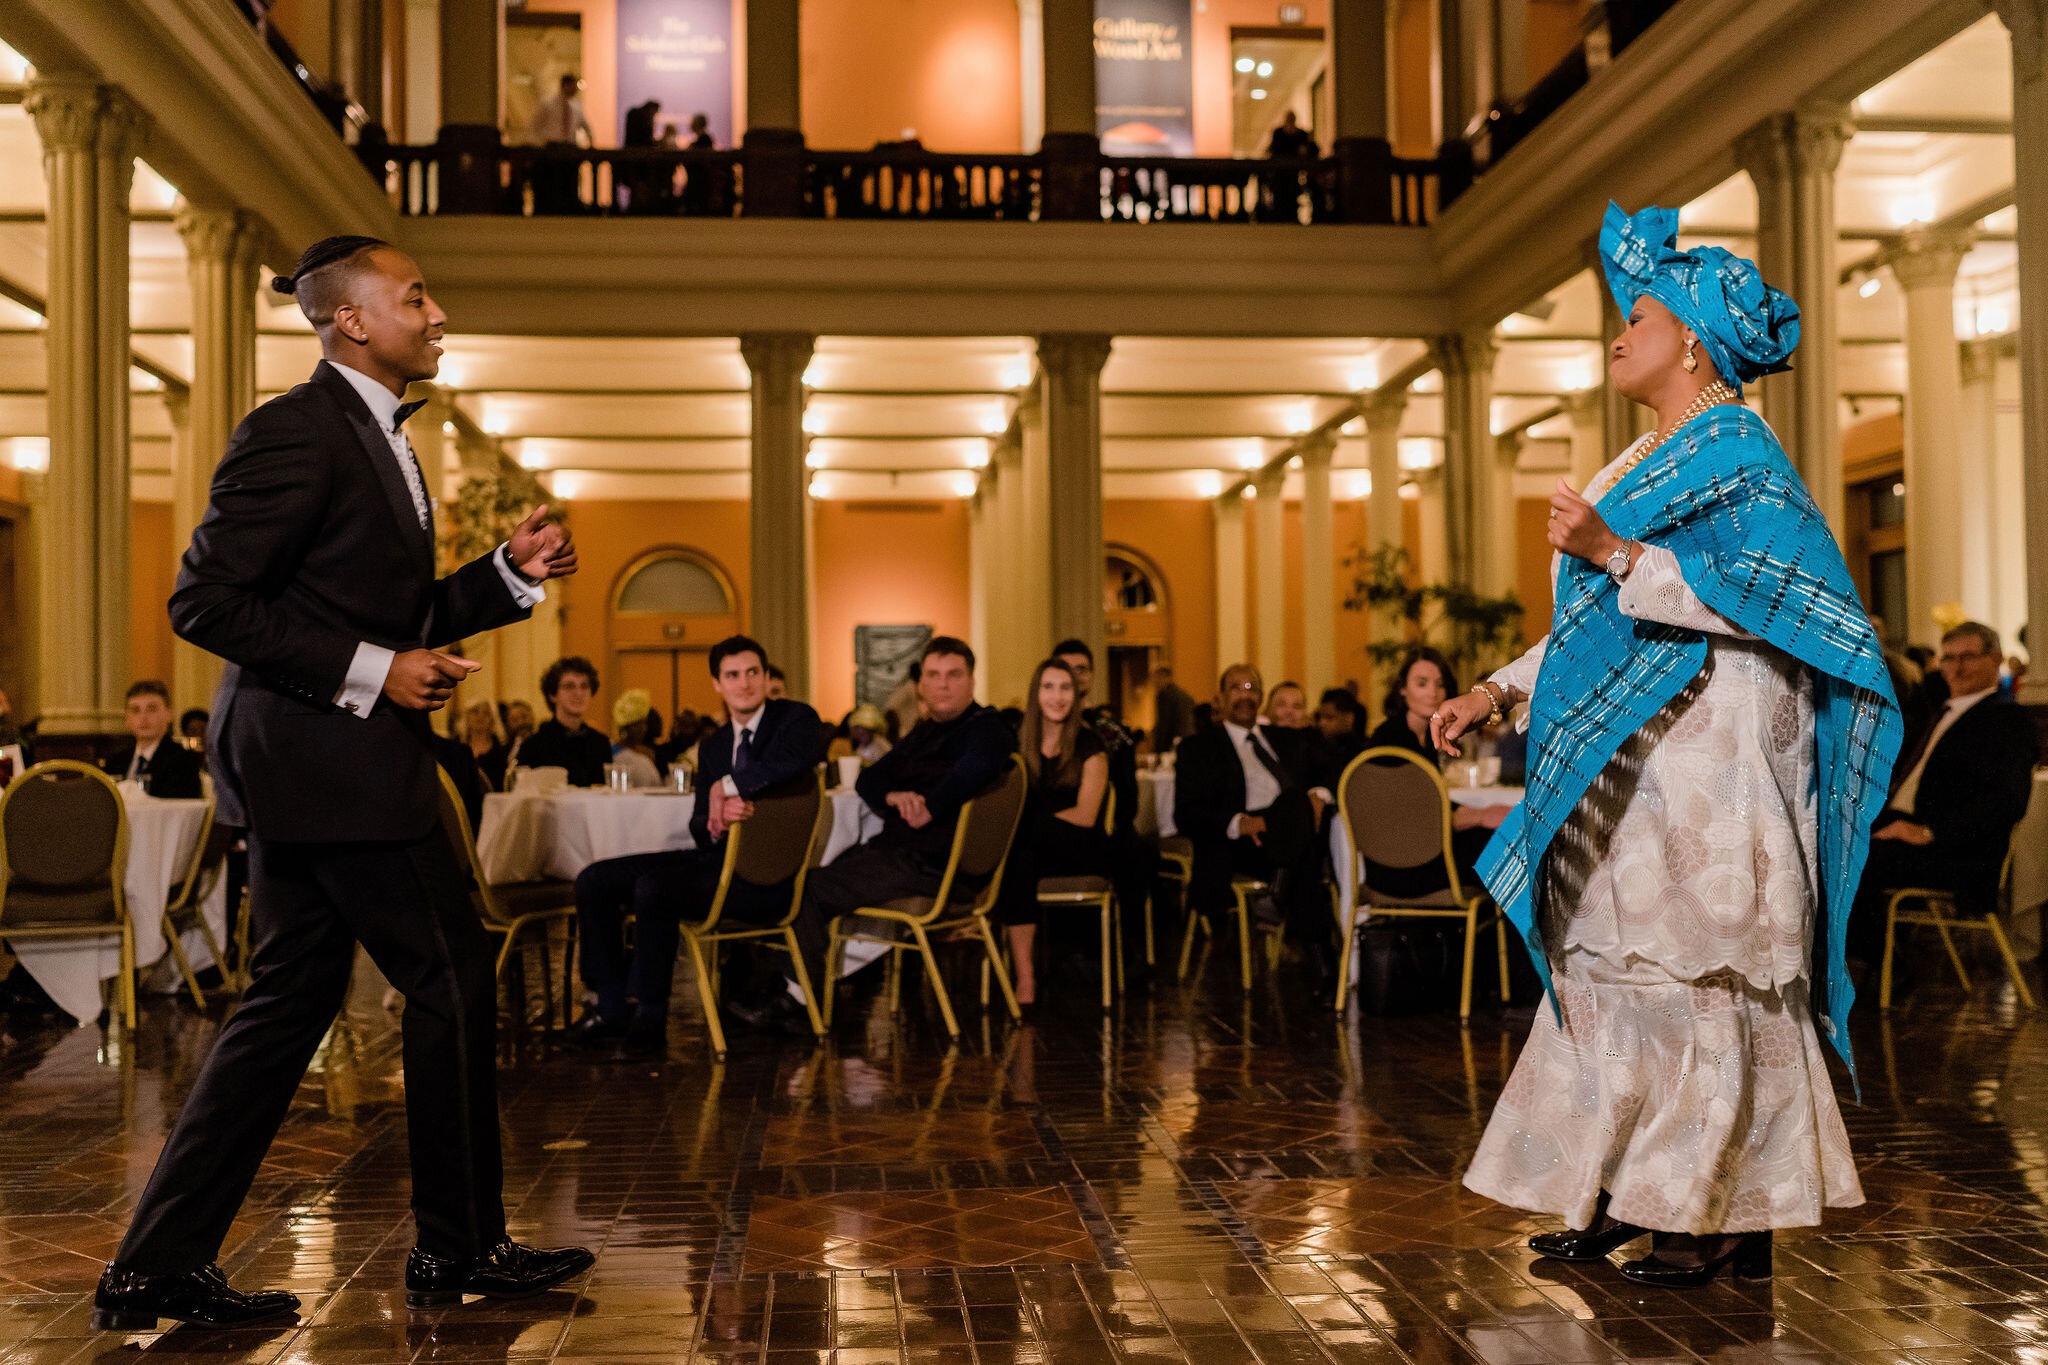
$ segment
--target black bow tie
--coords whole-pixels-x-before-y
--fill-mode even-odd
[[[401,403],[396,409],[392,424],[392,430],[396,432],[400,430],[409,417],[425,406],[429,400],[422,399]]]

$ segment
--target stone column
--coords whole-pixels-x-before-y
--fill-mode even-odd
[[[1890,264],[1905,293],[1907,380],[1904,476],[1908,582],[1907,638],[1916,643],[1937,644],[1939,632],[1932,615],[1936,608],[1962,602],[1961,540],[1963,535],[1961,481],[1961,379],[1954,325],[1954,279],[1970,241],[1966,235],[1929,231],[1912,231]]]
[[[1383,546],[1401,547],[1403,540],[1402,516],[1399,491],[1404,476],[1399,462],[1399,435],[1409,398],[1408,391],[1376,393],[1365,406],[1371,491],[1367,505],[1367,549],[1376,551]]]
[[[1044,376],[1048,442],[1051,625],[1055,637],[1085,639],[1098,660],[1106,660],[1103,612],[1104,557],[1103,553],[1100,376],[1111,350],[1111,338],[1097,334],[1054,334],[1038,338],[1038,365]]]
[[[1526,433],[1516,432],[1495,437],[1491,443],[1494,459],[1491,479],[1487,481],[1487,552],[1481,557],[1483,590],[1494,595],[1502,595],[1517,590],[1519,582],[1519,530],[1516,476],[1520,456],[1526,442]]]
[[[1961,345],[1958,423],[1961,465],[1957,471],[1960,524],[1966,529],[1960,547],[1961,598],[1967,612],[1975,619],[1996,625],[2002,614],[2002,594],[1996,571],[2001,551],[1995,477],[1997,452],[1996,393],[1999,341],[1978,339]]]
[[[745,184],[742,212],[750,216],[797,217],[803,211],[803,140],[800,97],[800,0],[746,0],[747,125],[743,137]]]
[[[177,445],[173,492],[173,554],[182,557],[208,505],[212,476],[235,428],[254,404],[252,350],[255,327],[255,279],[250,265],[257,228],[246,212],[231,208],[201,208],[187,204],[177,215],[176,224],[185,245],[192,311],[193,367],[186,438]],[[220,675],[220,659],[181,640],[174,645],[173,696],[179,708],[208,705]]]
[[[1300,537],[1303,570],[1300,604],[1304,650],[1301,681],[1312,705],[1323,689],[1335,684],[1337,677],[1334,528],[1331,495],[1331,464],[1337,445],[1335,433],[1325,433],[1304,440],[1301,451],[1303,489]]]
[[[1419,576],[1423,584],[1443,584],[1451,579],[1449,547],[1449,518],[1446,495],[1446,465],[1440,464],[1414,472],[1413,481],[1418,489],[1420,534],[1419,539]]]
[[[1044,80],[1043,118],[1044,130],[1039,149],[1043,155],[1042,214],[1049,219],[1092,220],[1100,217],[1099,158],[1100,148],[1097,130],[1093,0],[1041,0]]]
[[[1046,128],[1045,102],[1046,92],[1045,38],[1042,0],[1018,0],[1020,99],[1020,148],[1028,154],[1039,146]]]
[[[1758,202],[1755,260],[1766,281],[1789,292],[1794,275],[1793,256],[1795,225],[1792,156],[1785,115],[1771,115],[1736,140],[1736,160],[1751,180]],[[1798,454],[1793,445],[1796,426],[1794,394],[1795,375],[1783,374],[1754,381],[1763,417],[1797,464]],[[1806,301],[1801,297],[1802,341],[1796,358],[1802,372],[1809,359],[1804,332]]]
[[[1612,458],[1604,439],[1605,412],[1604,395],[1599,388],[1571,392],[1562,398],[1570,426],[1570,478],[1574,487],[1582,492],[1602,467]]]
[[[1332,8],[1330,66],[1334,81],[1332,117],[1334,125],[1330,154],[1338,163],[1341,213],[1346,222],[1389,222],[1392,218],[1391,185],[1391,148],[1389,143],[1387,14],[1385,0],[1356,0]]]
[[[118,732],[129,678],[130,594],[130,450],[129,197],[143,117],[119,91],[82,78],[49,74],[31,83],[23,102],[42,140],[47,209],[47,400],[50,458],[38,515],[40,704],[45,733]]]
[[[2030,704],[2048,704],[2048,589],[2048,346],[2043,343],[2041,320],[2048,317],[2048,0],[1991,0],[2011,36],[2013,69],[2013,125],[2020,318],[2034,320],[2018,330],[2018,355],[2024,478],[2027,581],[2021,615],[2030,621],[2032,667],[2023,684],[2019,699]]]
[[[438,140],[441,206],[445,213],[492,213],[498,197],[503,37],[502,0],[441,0],[439,35],[441,126]]]
[[[804,333],[743,334],[740,345],[751,376],[750,525],[751,628],[786,674],[789,693],[802,699],[813,696],[810,666],[811,622],[806,524],[807,477],[803,417],[805,398],[802,377],[814,350],[815,337]]]
[[[1213,500],[1215,535],[1214,561],[1218,671],[1248,659],[1250,654],[1247,628],[1247,570],[1243,499],[1237,492],[1226,492]]]
[[[1471,185],[1474,174],[1473,155],[1465,135],[1470,117],[1470,93],[1464,65],[1464,49],[1459,0],[1437,0],[1436,80],[1440,121],[1439,146],[1440,204],[1447,205]]]
[[[1012,590],[1016,604],[1013,632],[1020,656],[1009,686],[1021,697],[1031,670],[1056,640],[1053,623],[1052,451],[1048,397],[1049,378],[1041,367],[1015,411],[1019,429],[1018,478],[1011,506],[1013,519]]]
[[[1251,510],[1253,518],[1253,576],[1256,588],[1256,607],[1254,661],[1269,688],[1286,678],[1286,666],[1284,645],[1286,608],[1284,548],[1284,466],[1263,471],[1254,478],[1255,497]]]
[[[1640,408],[1614,388],[1609,368],[1613,345],[1624,329],[1624,319],[1607,283],[1596,237],[1584,243],[1584,256],[1593,279],[1601,317],[1601,345],[1599,361],[1600,441],[1607,460],[1613,459],[1648,427],[1644,421],[1648,410]]]
[[[1490,539],[1496,496],[1494,446],[1491,424],[1491,375],[1498,348],[1488,327],[1441,338],[1445,440],[1444,481],[1447,569],[1450,580],[1487,592],[1500,591]]]
[[[991,567],[999,561],[993,556],[991,541],[994,530],[992,512],[998,471],[992,458],[978,479],[975,492],[968,502],[969,534],[969,615],[967,639],[978,660],[976,697],[985,704],[992,702],[989,687],[993,660],[990,629]]]
[[[1801,474],[1839,541],[1846,533],[1838,383],[1839,326],[1838,321],[1839,272],[1835,201],[1835,171],[1853,128],[1846,105],[1820,105],[1801,110],[1787,123],[1792,165],[1792,272],[1790,284],[1768,281],[1791,294],[1801,309],[1801,335],[1792,382],[1793,447]]]

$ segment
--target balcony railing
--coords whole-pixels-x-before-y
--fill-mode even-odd
[[[1454,170],[1433,160],[1405,160],[1385,155],[1269,160],[1091,157],[1077,162],[1056,152],[1030,155],[963,155],[932,152],[910,142],[859,152],[815,151],[794,143],[760,152],[476,145],[395,146],[366,140],[356,150],[397,211],[408,216],[452,215],[730,218],[757,215],[834,219],[1017,222],[1055,220],[1151,223],[1325,224],[1336,223],[1427,224],[1462,185]]]

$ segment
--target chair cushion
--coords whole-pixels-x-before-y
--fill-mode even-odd
[[[1362,891],[1362,903],[1377,908],[1442,908],[1462,911],[1464,907],[1448,888],[1418,896],[1400,897],[1384,895],[1367,887]]]
[[[120,918],[111,888],[106,886],[72,890],[48,890],[13,882],[8,886],[0,906],[0,936],[8,931],[49,926],[82,927],[99,924],[118,929]]]
[[[1162,854],[1183,858],[1192,858],[1194,850],[1192,841],[1183,835],[1159,839],[1158,848]]]
[[[516,918],[526,915],[575,908],[574,882],[564,880],[543,880],[531,882],[494,884],[490,892],[507,917]]]
[[[1042,878],[1037,885],[1037,894],[1040,899],[1053,896],[1089,897],[1106,895],[1112,892],[1112,883],[1106,878],[1090,876]]]

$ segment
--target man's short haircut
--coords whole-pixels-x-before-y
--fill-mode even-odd
[[[718,677],[723,663],[729,657],[742,653],[751,652],[755,654],[765,670],[769,667],[765,647],[751,637],[736,634],[725,638],[712,646],[709,656],[709,672],[714,679]]]
[[[1235,673],[1246,673],[1259,682],[1263,692],[1263,679],[1255,665],[1248,662],[1240,662],[1228,666],[1219,677],[1218,692],[1228,691],[1228,678]]]
[[[274,276],[270,287],[277,293],[294,297],[308,320],[317,329],[331,326],[336,310],[343,299],[345,285],[362,266],[368,253],[390,245],[381,239],[357,235],[341,235],[321,239],[307,248],[289,276]]]
[[[1318,708],[1323,705],[1334,705],[1341,713],[1355,717],[1361,715],[1363,709],[1357,697],[1350,690],[1340,687],[1332,687],[1325,690],[1321,695],[1318,702]]]
[[[1078,655],[1088,660],[1091,668],[1095,662],[1091,647],[1083,640],[1076,638],[1068,638],[1055,645],[1051,653],[1051,657],[1058,658],[1069,655]]]
[[[786,676],[783,670],[778,666],[769,663],[766,670],[768,676],[771,680],[786,682]]]
[[[1987,654],[2002,660],[2003,654],[2000,637],[1994,629],[1983,623],[1972,620],[1960,623],[1944,633],[1940,640],[1944,645],[1961,638],[1967,637],[1976,639]]]
[[[976,658],[971,646],[959,638],[946,635],[939,635],[932,638],[925,646],[920,657],[920,675],[922,661],[937,656],[959,657],[965,661],[969,673],[975,672]]]
[[[567,656],[558,659],[551,664],[542,677],[540,685],[543,696],[547,704],[552,707],[562,679],[569,674],[580,674],[586,678],[594,695],[599,689],[599,676],[595,667],[588,659],[581,656]]]
[[[210,723],[210,713],[207,709],[195,707],[188,709],[178,717],[178,726],[181,731],[195,720],[204,725]]]
[[[131,701],[142,695],[153,695],[162,700],[167,708],[170,703],[170,694],[167,685],[160,680],[147,679],[134,682],[126,691],[123,701]]]

